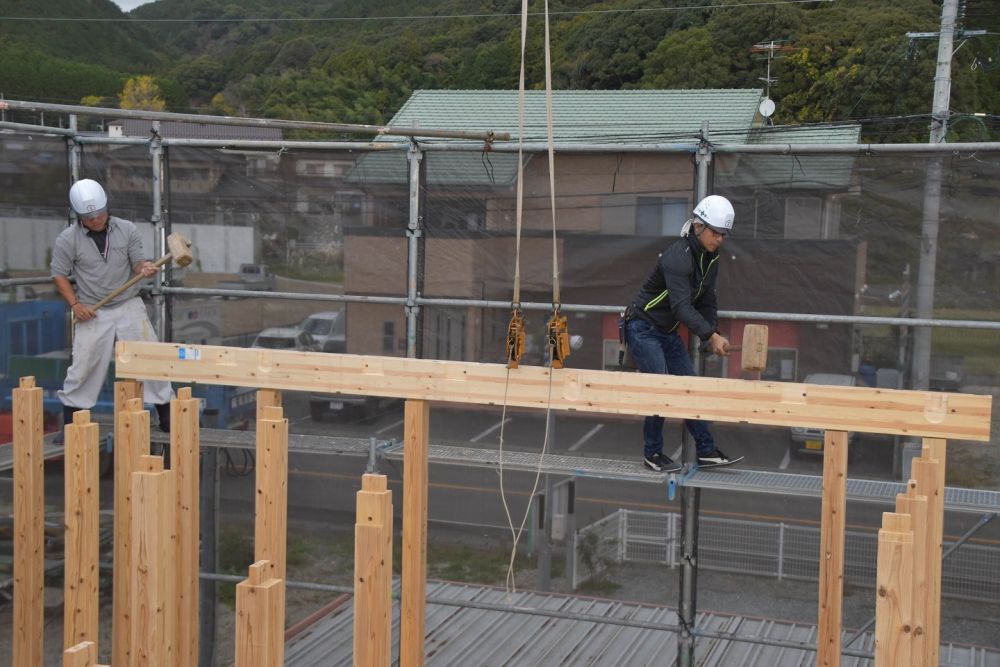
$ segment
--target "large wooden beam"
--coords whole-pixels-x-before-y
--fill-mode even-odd
[[[291,390],[368,395],[458,403],[513,406],[617,414],[648,415],[779,426],[805,426],[836,430],[987,441],[989,437],[992,397],[985,396],[914,391],[630,373],[567,368],[554,370],[526,365],[510,371],[503,365],[467,362],[211,346],[188,346],[172,343],[122,341],[117,344],[116,369],[119,377]]]

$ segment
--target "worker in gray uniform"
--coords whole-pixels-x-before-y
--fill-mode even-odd
[[[64,407],[64,423],[71,423],[73,411],[90,408],[95,405],[112,359],[116,340],[156,341],[157,337],[138,293],[138,283],[96,310],[93,306],[136,274],[152,278],[159,269],[145,256],[139,231],[132,222],[108,215],[108,197],[100,184],[90,179],[83,179],[72,185],[69,194],[70,204],[79,221],[61,232],[54,244],[51,266],[51,276],[59,293],[69,305],[76,323],[72,348],[72,361],[62,389],[57,393]],[[144,403],[155,405],[161,430],[169,433],[170,423],[169,401],[174,397],[170,383],[165,381],[144,381]]]

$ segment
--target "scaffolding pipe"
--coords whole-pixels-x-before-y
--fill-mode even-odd
[[[496,133],[492,131],[454,131],[423,128],[397,128],[385,126],[271,119],[193,114],[120,109],[10,100],[5,100],[5,108],[17,111],[48,111],[67,114],[74,113],[91,116],[109,116],[119,119],[135,119],[192,123],[203,123],[217,125],[291,129],[409,137],[415,136],[489,141],[510,139],[509,133]]]
[[[408,254],[407,294],[406,299],[406,351],[409,358],[417,357],[417,338],[419,306],[417,302],[418,296],[419,265],[421,251],[420,242],[422,234],[421,225],[420,186],[422,153],[414,142],[407,154],[409,169],[409,211],[407,232]]]
[[[162,257],[166,252],[165,232],[162,224],[163,160],[163,151],[160,135],[160,121],[152,121],[152,137],[149,148],[152,174],[152,207],[150,220],[153,225],[153,233],[154,245],[152,258]],[[163,271],[157,271],[154,277],[154,283],[153,308],[156,313],[156,322],[155,327],[158,340],[167,340],[166,332],[167,312],[166,298],[162,292],[163,282]]]

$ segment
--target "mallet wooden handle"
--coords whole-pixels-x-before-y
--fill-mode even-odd
[[[105,305],[114,298],[118,296],[140,281],[146,278],[142,273],[138,273],[123,285],[113,291],[91,307],[95,310]],[[168,253],[153,263],[154,267],[158,269],[164,264],[168,262],[172,259],[172,253]]]

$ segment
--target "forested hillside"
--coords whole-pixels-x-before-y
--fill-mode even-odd
[[[10,98],[77,102],[86,95],[113,96],[130,74],[153,74],[170,109],[245,115],[371,123],[387,122],[414,88],[516,88],[519,64],[520,3],[515,0],[281,0],[159,0],[124,15],[108,0],[53,0],[42,3],[7,0],[5,16],[125,18],[129,21],[3,21],[0,44],[11,57],[0,58],[0,91]],[[767,63],[752,45],[773,40],[787,47],[772,64],[777,123],[824,122],[864,119],[866,138],[877,141],[925,140],[937,49],[936,39],[909,40],[906,32],[936,32],[941,9],[935,0],[836,0],[832,2],[762,2],[755,7],[733,0],[703,0],[703,8],[677,0],[550,1],[555,88],[581,89],[762,87]],[[993,0],[967,0],[961,28],[989,30],[995,34],[970,38],[955,54],[951,103],[954,112],[989,114],[975,122],[957,123],[950,140],[1000,139],[996,114],[1000,112],[1000,20]],[[543,86],[543,25],[540,2],[531,3],[526,75],[531,88]]]

